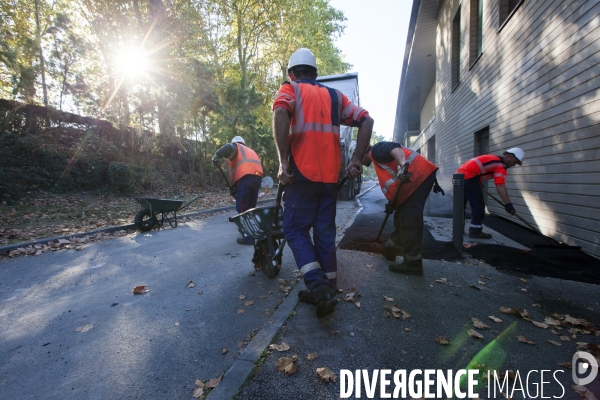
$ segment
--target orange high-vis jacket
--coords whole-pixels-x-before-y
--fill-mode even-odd
[[[395,206],[401,205],[421,184],[425,179],[438,170],[438,167],[419,154],[418,152],[402,147],[406,157],[406,162],[410,163],[408,170],[413,175],[409,178],[411,182],[404,183],[395,201]],[[398,167],[398,162],[394,160],[388,163],[379,163],[373,160],[373,164],[379,181],[380,186],[384,194],[389,201],[393,201],[395,195],[401,181],[396,178]]]
[[[273,104],[273,109],[282,108],[293,114],[290,130],[289,143],[293,160],[302,175],[312,182],[337,183],[339,178],[342,163],[340,143],[340,125],[351,126],[359,126],[362,121],[369,116],[368,112],[362,108],[350,102],[342,92],[325,86],[313,80],[307,79],[297,81],[285,82],[280,88]]]
[[[229,181],[232,186],[241,178],[246,175],[256,175],[262,177],[263,175],[263,171],[260,159],[256,153],[251,149],[239,143],[235,143],[237,146],[237,156],[233,161],[228,159],[229,167]]]
[[[490,155],[484,155],[478,156],[466,162],[455,172],[465,174],[464,179],[469,179],[480,176],[480,183],[493,178],[495,185],[501,185],[505,184],[508,173],[507,169],[501,157],[489,154]]]

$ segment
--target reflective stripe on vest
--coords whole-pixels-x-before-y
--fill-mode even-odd
[[[229,176],[229,183],[232,185],[244,176],[250,174],[262,177],[263,175],[262,165],[258,156],[253,150],[239,143],[236,143],[238,151],[236,159],[232,161],[228,160],[230,169]]]
[[[406,162],[410,163],[409,172],[412,172],[411,182],[404,183],[396,199],[395,205],[399,206],[420,186],[423,181],[439,168],[424,158],[419,153],[406,148],[402,148],[406,156]],[[389,201],[393,201],[396,192],[400,184],[400,180],[396,178],[398,166],[396,159],[388,163],[383,163],[373,162],[378,179],[383,193]]]
[[[338,181],[341,168],[340,130],[342,95],[339,91],[332,89],[320,84],[313,84],[309,82],[292,81],[291,84],[294,91],[295,103],[294,115],[290,129],[290,141],[291,155],[300,173],[309,180],[315,182],[334,183]],[[324,115],[319,104],[330,103],[330,110]],[[307,104],[302,91],[312,103]]]

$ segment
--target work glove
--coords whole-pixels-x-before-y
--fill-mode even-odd
[[[441,193],[444,197],[445,194],[444,190],[440,187],[436,179],[433,186],[433,193]]]
[[[514,215],[516,211],[512,203],[506,203],[504,207],[507,212],[512,215]]]
[[[385,205],[385,213],[388,214],[393,214],[395,210],[395,207],[389,203]]]
[[[406,183],[411,182],[410,177],[412,176],[412,172],[408,172],[409,163],[405,163],[402,167],[402,169],[398,172],[397,177],[401,182]]]
[[[230,186],[230,195],[233,197],[235,197],[237,192],[237,188],[234,184],[233,186]]]
[[[220,164],[220,159],[215,153],[212,158],[212,162],[214,166],[219,166]]]

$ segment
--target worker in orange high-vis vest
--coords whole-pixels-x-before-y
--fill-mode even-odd
[[[394,213],[394,230],[391,234],[383,253],[384,257],[393,263],[388,266],[391,272],[420,276],[423,274],[421,247],[423,235],[423,211],[425,203],[433,187],[435,192],[443,192],[437,183],[435,175],[438,167],[415,151],[403,147],[399,144],[394,142],[380,142],[369,148],[362,158],[362,164],[368,167],[373,163],[381,188],[389,202],[386,206],[386,213]],[[396,263],[397,254],[404,257],[400,264]],[[409,177],[402,176],[403,169],[408,169]],[[396,194],[400,186],[400,191]]]
[[[464,203],[466,209],[467,201],[471,206],[471,221],[469,231],[469,238],[491,239],[492,235],[482,231],[482,224],[485,214],[485,204],[481,186],[483,182],[493,178],[496,189],[503,201],[505,206],[505,210],[512,215],[516,212],[511,200],[508,195],[505,183],[508,176],[508,169],[516,165],[522,165],[525,156],[524,151],[520,148],[515,147],[504,152],[502,156],[498,156],[490,154],[478,156],[462,164],[456,172],[464,174]]]
[[[281,85],[273,104],[273,131],[280,163],[278,179],[285,187],[283,198],[283,228],[286,240],[293,253],[297,265],[303,275],[307,289],[298,293],[300,300],[316,304],[316,313],[319,318],[332,313],[336,305],[337,264],[335,243],[336,231],[335,217],[336,213],[337,186],[341,171],[340,125],[358,127],[356,152],[345,172],[348,176],[355,178],[363,172],[360,157],[367,148],[372,131],[373,121],[366,110],[350,102],[342,92],[323,85],[316,81],[317,75],[316,58],[310,50],[302,48],[292,54],[288,64],[288,76],[291,80]],[[309,233],[312,228],[313,240]]]
[[[229,182],[231,189],[231,194],[236,198],[236,211],[240,213],[256,207],[257,199],[263,176],[263,171],[260,159],[254,151],[245,145],[244,139],[240,136],[235,136],[230,143],[223,146],[215,153],[212,159],[214,165],[218,166],[220,162],[220,158],[227,158],[229,165]],[[238,244],[253,245],[253,239],[242,232],[242,237],[237,239]]]

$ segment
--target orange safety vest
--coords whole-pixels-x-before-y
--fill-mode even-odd
[[[410,163],[409,172],[411,172],[410,182],[404,183],[394,205],[399,206],[419,187],[424,180],[439,169],[438,167],[426,159],[417,152],[403,147],[406,158],[406,162]],[[401,181],[396,178],[398,166],[397,160],[387,163],[378,163],[373,160],[373,164],[382,190],[384,194],[389,201],[393,201],[398,187]]]
[[[487,155],[481,155],[469,160],[459,167],[459,169],[455,172],[464,174],[464,179],[470,179],[479,176],[480,178],[480,183],[493,178],[496,185],[500,185],[505,184],[506,179],[508,176],[508,172],[501,157],[489,154]]]
[[[235,143],[237,146],[237,156],[233,161],[228,159],[229,167],[229,181],[232,186],[245,175],[256,175],[262,177],[263,175],[263,171],[260,159],[256,153],[251,149],[239,143]]]

